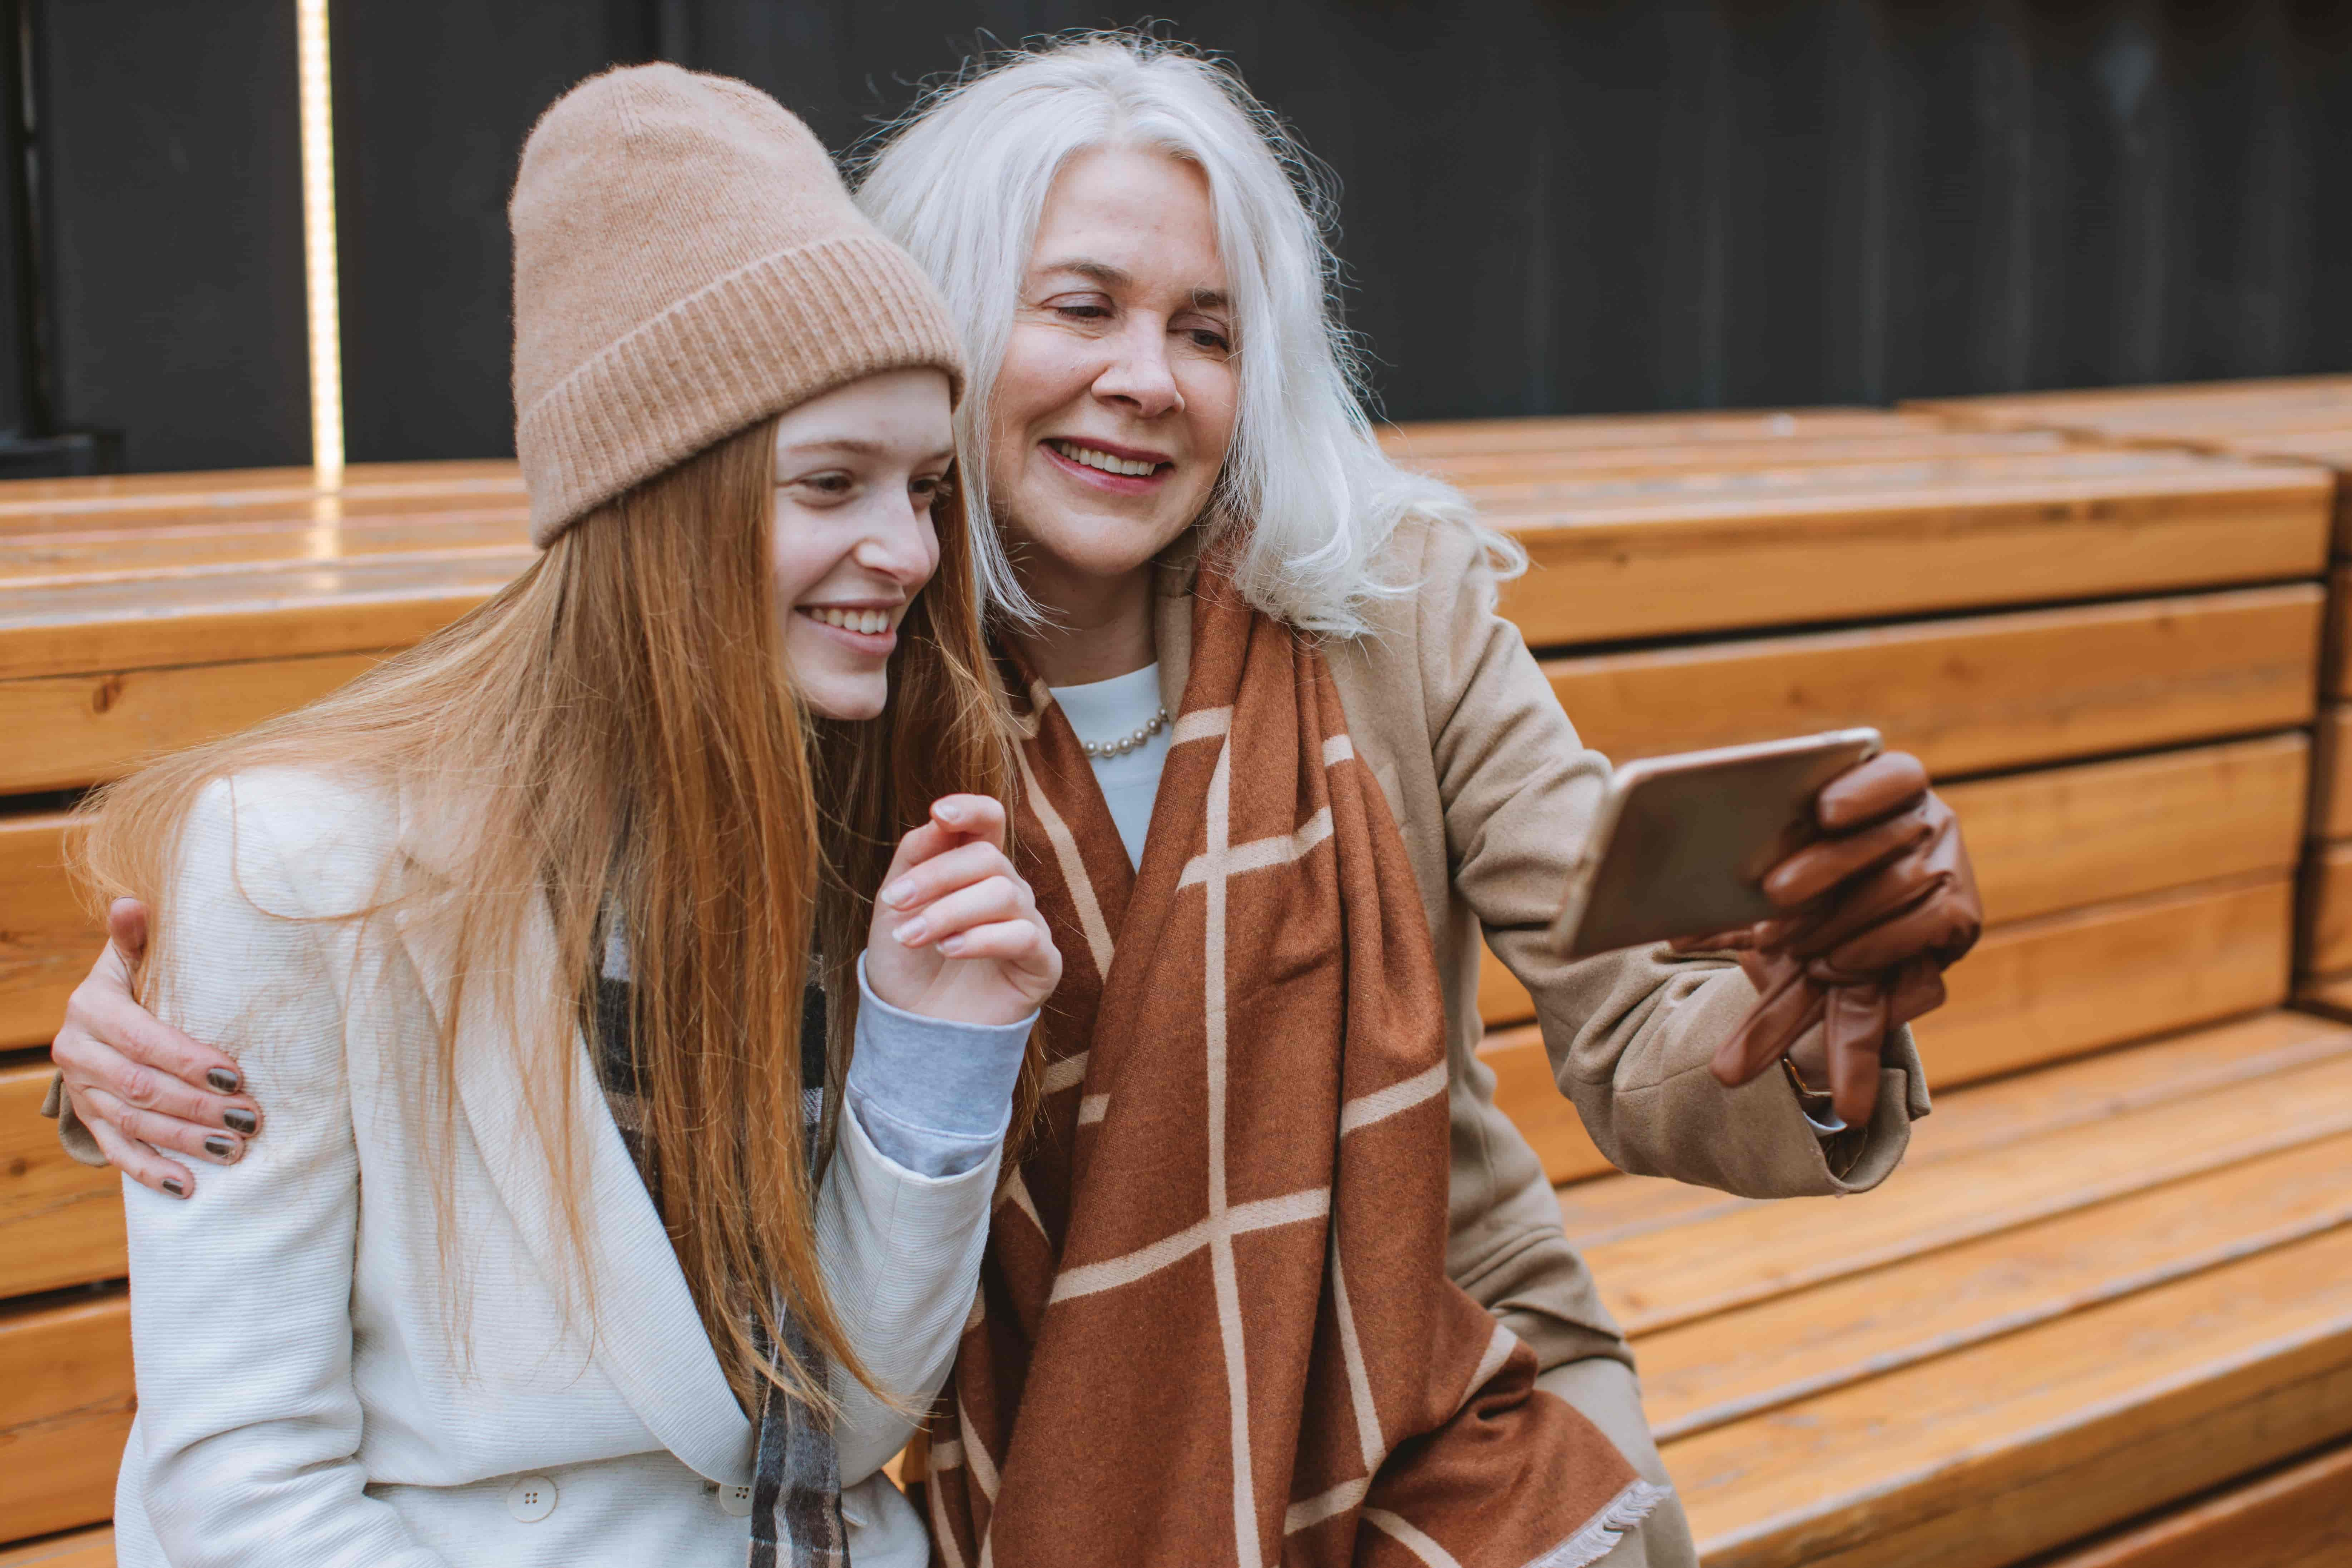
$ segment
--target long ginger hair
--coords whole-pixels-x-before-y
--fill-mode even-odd
[[[1010,730],[984,645],[967,520],[952,493],[937,506],[940,566],[902,620],[887,710],[873,721],[834,721],[807,713],[789,678],[771,570],[773,418],[709,448],[590,512],[493,600],[322,700],[238,735],[173,756],[96,793],[82,809],[76,836],[79,868],[94,896],[142,898],[159,917],[141,984],[150,993],[163,943],[201,939],[174,930],[168,895],[184,822],[207,783],[268,765],[322,772],[432,803],[429,819],[457,840],[446,876],[391,880],[358,919],[396,901],[442,931],[456,960],[433,1078],[446,1138],[453,1116],[456,1035],[465,987],[486,984],[509,1010],[516,1073],[580,1258],[593,1247],[572,1060],[582,1029],[596,1049],[594,1009],[501,994],[520,942],[544,910],[561,973],[584,994],[602,968],[601,932],[617,918],[632,961],[630,1038],[654,1190],[703,1321],[738,1396],[750,1407],[762,1378],[820,1407],[833,1401],[790,1357],[761,1355],[754,1326],[780,1346],[779,1294],[814,1346],[872,1389],[850,1349],[819,1270],[800,1100],[803,984],[814,961],[827,989],[832,1079],[842,1072],[857,995],[853,969],[896,838],[948,792],[1007,793]],[[434,1164],[445,1259],[455,1254],[445,1146]],[[1016,1125],[1026,1125],[1036,1098],[1034,1062],[1025,1074]]]

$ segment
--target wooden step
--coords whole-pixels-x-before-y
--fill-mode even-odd
[[[2086,1308],[2007,1336],[1799,1401],[1750,1421],[1719,1426],[1664,1447],[1709,1568],[1996,1568],[2352,1430],[2352,1229],[2341,1228],[2155,1289]]]
[[[1892,1268],[1847,1277],[1732,1314],[1664,1330],[1642,1340],[1640,1360],[1647,1408],[1660,1441],[1684,1436],[2006,1334],[2352,1222],[2352,1134],[2324,1139],[1912,1258]]]
[[[1962,822],[1990,923],[1996,925],[2200,882],[2258,872],[2284,872],[2296,865],[2304,811],[2307,744],[2300,734],[2288,734],[1943,785],[1942,792]],[[1480,976],[1481,1014],[1491,1028],[1532,1018],[1533,1003],[1508,970],[1489,953]]]
[[[1952,423],[1937,414],[1859,407],[1811,407],[1799,409],[1521,417],[1427,422],[1385,426],[1379,432],[1383,447],[1404,463],[1467,453],[1546,452],[1581,447],[1622,447],[1641,445],[1670,447],[1715,442],[1792,441],[1932,433],[1951,428]]]
[[[1915,1123],[1902,1169],[1906,1179],[1940,1162],[2024,1143],[2131,1111],[2200,1098],[2227,1087],[2307,1066],[2352,1057],[2352,1030],[2303,1012],[2268,1012],[1937,1095],[1932,1116]],[[1659,1178],[1614,1174],[1561,1188],[1559,1195],[1565,1228],[1580,1247],[1592,1247],[1748,1206],[1748,1201]]]
[[[90,919],[68,876],[63,860],[65,814],[37,813],[0,818],[0,1048],[47,1043],[59,1022],[68,995],[92,962],[103,942],[103,926]]]
[[[2352,1560],[2352,1445],[2344,1445],[2288,1466],[2042,1563],[2039,1568],[2207,1568],[2221,1563],[2234,1568],[2341,1568]]]
[[[1641,1234],[1585,1247],[1606,1299],[1634,1335],[1650,1406],[1710,1567],[1836,1563],[1844,1568],[2002,1568],[2352,1432],[2352,1029],[2308,1017],[2273,1015],[1943,1096],[1902,1171],[1868,1195],[1650,1215]],[[1587,1188],[1639,1193],[1643,1184],[1612,1177]],[[1572,1224],[1580,1187],[1562,1194]]]
[[[2163,746],[2305,723],[2313,717],[2322,591],[2316,584],[2297,584],[2053,610],[2038,610],[1848,631],[1556,658],[1544,665],[1558,697],[1586,742],[1618,761],[1867,722],[1943,777]]]
[[[13,747],[0,753],[0,795],[74,787],[117,776],[152,756],[234,732],[326,694],[377,663],[381,654],[362,653],[0,681],[0,733],[41,737],[40,745]]]
[[[110,1526],[48,1537],[11,1548],[0,1548],[0,1568],[115,1568],[114,1533]]]
[[[1938,471],[1965,465],[1917,464],[1916,472],[1833,469],[1788,475],[1709,475],[1707,486],[1672,481],[1470,487],[1485,518],[1527,545],[1536,569],[1505,587],[1502,607],[1533,645],[1610,640],[2177,590],[2317,575],[2326,563],[2335,491],[2326,470],[2160,454],[2105,454],[2014,459],[1983,477]]]
[[[0,1304],[0,1517],[13,1539],[100,1522],[110,1517],[115,1477],[132,1418],[133,1387],[127,1296],[119,1291],[83,1299]]]
[[[0,665],[13,679],[0,685],[0,704],[29,677],[65,677],[84,681],[134,670],[190,667],[219,668],[230,662],[403,647],[421,639],[486,599],[530,562],[529,552],[502,547],[493,550],[300,563],[265,563],[227,572],[173,578],[107,579],[64,585],[9,589],[0,614]]]
[[[1991,931],[1947,977],[1948,1003],[1914,1026],[1931,1084],[1948,1087],[2276,1005],[2288,997],[2293,881],[2282,872],[2230,879],[2015,923]],[[1534,1144],[1555,1184],[1607,1169],[1556,1086],[1538,1028],[1529,1026],[1492,1032],[1480,1047],[1479,1057],[1497,1076],[1496,1102]],[[1503,1011],[1502,984],[1517,984],[1490,953],[1482,971],[1481,1004]]]
[[[1586,1249],[1604,1300],[1629,1332],[1639,1334],[1727,1312],[1822,1282],[2000,1232],[2147,1187],[2352,1131],[2352,1059],[2338,1058],[2074,1127],[2060,1136],[1984,1150],[1905,1172],[1879,1191],[1852,1199],[1803,1199],[1752,1205]]]
[[[52,1076],[46,1062],[35,1061],[0,1068],[0,1299],[122,1277],[127,1270],[120,1179],[113,1171],[91,1169],[70,1160],[58,1142],[57,1123],[37,1114]]]
[[[2308,830],[2313,838],[2324,840],[2352,838],[2352,703],[2331,702],[2321,708],[2315,725]]]
[[[1872,467],[1931,459],[1997,457],[2090,449],[2077,438],[2060,431],[1946,429],[1806,437],[1762,437],[1665,445],[1582,446],[1507,451],[1473,451],[1409,456],[1406,466],[1475,493],[1488,488],[1584,477],[1824,470],[1847,466]]]

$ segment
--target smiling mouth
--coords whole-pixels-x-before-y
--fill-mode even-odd
[[[887,635],[894,631],[904,612],[904,605],[888,609],[866,607],[830,605],[799,605],[797,611],[824,625],[852,633],[871,636]]]
[[[1045,443],[1054,453],[1070,462],[1123,478],[1146,478],[1174,465],[1148,458],[1132,458],[1068,440],[1052,439]]]

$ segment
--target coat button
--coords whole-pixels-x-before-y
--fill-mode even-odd
[[[752,1503],[752,1488],[749,1486],[723,1485],[717,1489],[720,1510],[730,1517],[745,1518],[751,1514]]]
[[[510,1485],[506,1495],[506,1502],[511,1516],[519,1521],[529,1523],[541,1521],[549,1517],[556,1508],[557,1489],[553,1480],[545,1475],[528,1475],[519,1479]]]

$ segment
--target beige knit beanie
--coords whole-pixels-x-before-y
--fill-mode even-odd
[[[748,426],[866,374],[900,367],[938,366],[961,389],[961,342],[940,297],[911,259],[856,211],[824,147],[803,122],[765,94],[740,81],[651,64],[611,70],[578,85],[547,110],[525,143],[513,196],[516,443],[529,494],[532,541],[543,549],[589,510]]]

